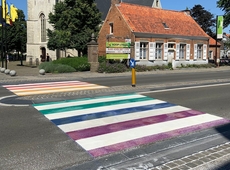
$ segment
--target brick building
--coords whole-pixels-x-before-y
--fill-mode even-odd
[[[209,53],[209,37],[194,20],[190,15],[190,11],[181,11],[165,10],[154,6],[152,7],[122,2],[118,0],[111,0],[111,6],[106,17],[98,36],[99,52],[99,56],[106,55],[106,42],[125,42],[128,38],[131,42],[131,52],[130,56],[136,60],[138,65],[167,65],[170,61],[174,67],[190,64],[204,64],[208,63]]]

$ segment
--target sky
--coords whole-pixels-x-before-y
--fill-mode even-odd
[[[216,17],[218,15],[223,15],[224,13],[221,9],[216,7],[217,6],[216,4],[217,0],[161,0],[161,4],[163,9],[174,10],[178,11],[185,10],[188,6],[188,9],[190,9],[194,7],[196,5],[200,5],[205,8],[204,9],[208,11]],[[23,10],[27,20],[27,0],[7,0],[8,3],[12,3],[13,4],[19,9]],[[229,33],[230,33],[230,26],[226,28],[225,27],[224,32]]]

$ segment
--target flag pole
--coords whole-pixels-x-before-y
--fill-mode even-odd
[[[6,4],[6,0],[4,0],[5,4],[5,19],[6,21],[4,29],[5,31],[5,52],[4,50],[5,56],[5,67],[7,70],[7,27],[6,29],[7,25],[7,17]]]
[[[1,17],[2,31],[2,33],[1,42],[2,40],[1,45],[1,56],[2,64],[2,68],[4,68],[4,56],[3,58],[4,52],[3,53],[4,50],[3,44],[4,40],[3,38],[4,36],[4,30],[3,26],[4,28],[3,23],[4,23],[3,18],[4,13],[3,10],[3,3],[2,2],[4,1],[1,1],[1,9],[2,7],[1,12],[2,12]]]

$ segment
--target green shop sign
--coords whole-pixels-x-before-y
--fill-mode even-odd
[[[130,58],[130,54],[106,54],[106,59],[129,59]]]
[[[130,48],[131,43],[129,42],[106,42],[106,48]]]

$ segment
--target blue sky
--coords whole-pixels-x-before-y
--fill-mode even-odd
[[[211,13],[215,16],[219,15],[223,15],[225,13],[218,8],[217,9],[216,4],[217,0],[172,0],[161,0],[161,4],[163,8],[164,9],[175,10],[180,11],[186,9],[187,6],[190,9],[194,7],[194,5],[198,5],[199,4],[204,7],[204,9],[210,12]],[[25,15],[27,16],[27,0],[7,0],[8,3],[12,3],[13,4],[19,9],[23,10]],[[230,26],[224,29],[226,30],[223,30],[227,33],[229,33],[230,27]]]

